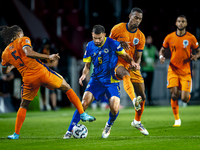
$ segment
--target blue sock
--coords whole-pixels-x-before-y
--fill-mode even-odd
[[[119,113],[119,110],[118,113],[115,115],[114,116],[111,112],[110,110],[108,123],[109,125],[113,125],[115,120],[116,120],[117,117]]]
[[[80,120],[80,115],[77,109],[76,110],[73,115],[71,122],[69,126],[68,131],[72,131],[72,129]]]

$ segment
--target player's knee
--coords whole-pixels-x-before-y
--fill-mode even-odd
[[[171,96],[172,100],[178,100],[178,93],[172,93]]]
[[[82,102],[83,109],[86,110],[90,104],[90,103],[84,100]]]
[[[182,99],[183,102],[187,103],[189,99],[189,96],[184,96]]]

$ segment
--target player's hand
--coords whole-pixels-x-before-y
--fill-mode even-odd
[[[128,42],[124,41],[119,41],[121,45],[125,50],[129,50],[130,46],[129,46]]]
[[[60,59],[59,53],[55,54],[53,54],[49,56],[49,60],[52,61],[54,61]]]
[[[133,71],[140,70],[140,65],[138,63],[132,62],[129,68],[132,72]]]
[[[160,58],[160,63],[163,64],[164,63],[166,58],[163,56],[164,57]]]
[[[79,79],[79,83],[82,87],[83,85],[82,81],[87,77],[84,75],[82,75]]]
[[[198,57],[196,56],[198,55],[195,55],[191,54],[191,58],[189,59],[196,61]]]

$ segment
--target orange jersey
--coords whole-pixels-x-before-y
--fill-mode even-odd
[[[145,37],[143,33],[139,30],[139,28],[134,32],[129,31],[128,28],[128,23],[122,23],[115,25],[112,29],[110,34],[110,38],[114,39],[118,41],[125,41],[129,43],[130,49],[125,51],[132,57],[133,58],[134,58],[136,51],[143,51],[145,44]],[[118,61],[124,64],[129,65],[125,60],[120,57],[118,57]]]
[[[190,68],[191,63],[190,58],[192,50],[190,49],[196,49],[200,46],[199,45],[195,36],[188,32],[186,32],[186,34],[182,36],[179,36],[175,33],[177,32],[171,32],[173,33],[167,35],[164,40],[163,45],[164,48],[168,48],[169,46],[171,53],[171,58],[168,71],[174,71],[178,74],[183,75],[191,74],[191,66]]]
[[[27,46],[32,47],[30,39],[27,37],[21,37],[23,38],[18,38],[12,42],[7,46],[3,52],[2,57],[2,63],[1,61],[2,66],[7,66],[11,64],[11,65],[15,66],[22,76],[23,78],[23,83],[25,79],[27,81],[33,81],[45,73],[46,69],[47,70],[40,61],[41,60],[38,60],[27,57],[22,49],[23,47]]]

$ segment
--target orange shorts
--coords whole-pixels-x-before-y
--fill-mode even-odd
[[[118,78],[116,74],[116,71],[119,66],[122,66],[126,68],[129,72],[131,78],[131,82],[136,83],[144,83],[144,80],[139,70],[135,71],[131,71],[128,67],[129,66],[122,64],[124,63],[118,62],[115,68],[115,75],[118,80],[123,80],[119,78]]]
[[[61,85],[63,81],[63,77],[57,73],[52,70],[48,70],[46,69],[45,73],[41,76],[35,80],[33,81],[28,82],[30,81],[28,81],[24,82],[22,86],[21,87],[21,96],[23,99],[32,101],[37,94],[38,90],[39,90],[40,86],[42,86],[46,87],[50,89],[55,89],[60,88]]]
[[[184,91],[191,92],[192,90],[192,79],[190,74],[186,75],[179,75],[173,71],[169,71],[167,77],[167,88],[177,87],[178,85],[179,89],[179,90]]]

